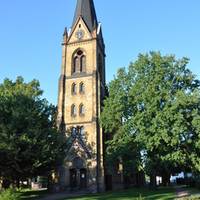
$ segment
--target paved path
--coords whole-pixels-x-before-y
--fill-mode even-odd
[[[190,194],[187,189],[181,186],[180,187],[176,187],[176,196],[177,198],[175,199],[179,199],[190,196]]]

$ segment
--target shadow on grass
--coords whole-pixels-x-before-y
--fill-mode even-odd
[[[139,197],[141,196],[142,198],[141,200],[144,199],[147,200],[172,200],[176,198],[175,191],[173,188],[160,188],[156,190],[142,189],[132,189],[126,190],[119,192],[111,192],[102,194],[94,195],[89,195],[76,198],[71,198],[69,199],[71,200],[135,200],[140,200]],[[68,199],[66,198],[62,200],[70,200]]]
[[[47,190],[39,190],[41,191],[35,190],[28,190],[26,191],[27,190],[20,192],[20,195],[22,196],[20,196],[22,200],[35,200],[39,198],[43,197],[49,194]]]
[[[59,200],[172,200],[176,198],[176,192],[177,188],[173,187],[169,187],[167,188],[163,187],[155,190],[151,190],[146,188],[134,188],[126,190],[124,190],[116,192],[110,192],[92,195],[85,195],[77,197],[70,198],[66,196],[66,197]],[[36,200],[41,198],[44,197],[52,196],[53,193],[48,193],[48,191],[47,190],[37,191],[32,191],[28,190],[26,191],[22,191],[21,194],[21,199],[24,200]],[[186,188],[184,189],[188,189],[190,194],[193,194],[200,193],[199,190],[191,188]],[[70,192],[69,195],[73,195]],[[141,196],[143,198],[138,198]],[[63,193],[59,193],[57,194],[61,194]]]

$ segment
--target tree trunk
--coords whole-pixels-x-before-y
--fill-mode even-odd
[[[156,174],[154,170],[153,170],[150,176],[150,187],[154,189],[156,188]]]
[[[31,179],[29,179],[31,178],[27,179],[28,188],[31,189]]]
[[[170,184],[170,174],[166,173],[162,175],[162,178],[163,186],[169,186]]]
[[[20,186],[20,180],[21,179],[17,178],[16,182],[16,186],[19,190]]]
[[[53,175],[49,174],[48,174],[47,178],[48,176],[47,181],[47,190],[50,192],[54,191],[53,190],[53,183],[52,176]]]

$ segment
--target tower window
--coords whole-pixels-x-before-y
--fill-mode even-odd
[[[103,64],[102,60],[103,62],[102,57],[99,53],[98,60],[98,69],[100,76],[100,81],[104,81],[102,80],[103,78]]]
[[[73,83],[71,87],[71,94],[74,95],[77,93],[77,88],[75,83]]]
[[[71,116],[74,117],[77,115],[76,105],[75,107],[74,103],[71,107]]]
[[[84,83],[80,83],[79,88],[79,92],[80,94],[84,94],[85,92],[85,88]]]
[[[83,56],[81,56],[80,61],[80,72],[85,72],[86,64],[86,58],[83,54]]]
[[[83,51],[81,50],[79,50],[74,54],[73,59],[72,74],[77,73],[75,74],[79,73],[86,72],[86,57]]]
[[[85,131],[83,126],[81,126],[80,129],[80,136],[84,141],[86,139],[85,135]]]
[[[74,136],[75,138],[77,131],[78,130],[74,127],[73,126],[71,130],[72,136]]]
[[[84,116],[85,114],[85,108],[83,104],[80,104],[79,108],[79,112],[80,116]]]
[[[79,71],[78,67],[79,69],[79,58],[77,57],[74,58],[73,69],[73,73],[77,73]]]

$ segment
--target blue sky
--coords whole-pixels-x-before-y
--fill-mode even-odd
[[[132,61],[136,60],[138,54],[148,52],[152,50],[159,51],[163,54],[174,54],[179,58],[185,56],[190,58],[190,63],[188,66],[200,79],[200,0],[194,0],[116,0],[94,0],[96,8],[98,19],[103,24],[103,31],[106,47],[106,71],[107,83],[111,80],[119,67],[125,67]],[[14,80],[19,75],[23,76],[27,82],[35,78],[39,80],[44,91],[44,96],[52,103],[57,104],[58,81],[61,65],[61,44],[63,31],[65,26],[70,27],[71,25],[76,4],[76,0],[1,0],[0,5],[0,84],[6,77]]]

